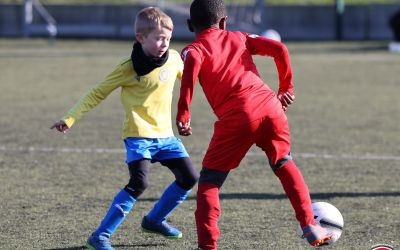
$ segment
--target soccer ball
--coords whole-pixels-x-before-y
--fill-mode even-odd
[[[266,38],[271,39],[276,41],[281,42],[281,37],[279,33],[275,30],[271,29],[269,29],[262,32],[261,36]]]
[[[313,202],[312,206],[314,213],[314,218],[316,223],[322,227],[326,229],[333,235],[331,239],[325,243],[332,244],[337,241],[340,237],[342,233],[344,222],[342,215],[338,209],[330,203],[324,202]],[[300,236],[302,236],[302,230],[299,224],[297,230]]]

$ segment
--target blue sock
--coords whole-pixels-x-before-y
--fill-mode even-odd
[[[166,219],[167,216],[181,203],[186,199],[191,190],[186,190],[180,187],[174,181],[164,192],[158,201],[154,206],[152,210],[150,211],[146,217],[150,221],[155,223],[159,223]]]
[[[97,237],[102,236],[110,238],[120,224],[122,223],[126,216],[131,210],[136,201],[132,196],[123,189],[121,189],[119,193],[115,196],[113,201],[107,213],[98,228],[92,235]]]

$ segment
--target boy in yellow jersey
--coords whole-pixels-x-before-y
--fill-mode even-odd
[[[125,60],[121,63],[100,83],[83,96],[63,118],[50,127],[64,133],[80,118],[87,112],[91,110],[117,88],[121,88],[121,101],[124,107],[126,114],[123,133],[123,137],[126,148],[126,160],[131,178],[128,183],[115,197],[107,213],[97,229],[88,239],[86,246],[90,249],[112,249],[109,239],[131,210],[137,199],[141,195],[148,185],[149,162],[159,162],[170,169],[175,176],[176,180],[168,186],[153,208],[142,220],[141,227],[144,232],[157,233],[171,239],[177,239],[182,237],[182,233],[177,229],[169,225],[166,221],[167,216],[182,202],[183,202],[198,179],[198,174],[191,161],[181,141],[173,135],[171,119],[171,109],[173,86],[177,77],[181,79],[183,67],[182,61],[178,52],[169,48],[173,27],[172,19],[159,9],[154,7],[149,7],[140,11],[136,16],[135,25],[136,41],[130,58]]]

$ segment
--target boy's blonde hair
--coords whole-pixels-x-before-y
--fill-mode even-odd
[[[148,7],[143,9],[136,15],[135,26],[135,34],[140,33],[144,35],[145,36],[147,36],[152,30],[157,29],[165,28],[170,30],[171,32],[173,29],[173,23],[170,17],[157,7]]]

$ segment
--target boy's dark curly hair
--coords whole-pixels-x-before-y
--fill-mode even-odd
[[[190,18],[193,25],[199,28],[206,28],[210,27],[218,22],[220,18],[226,17],[226,12],[225,5],[223,0],[194,0],[190,7]]]

